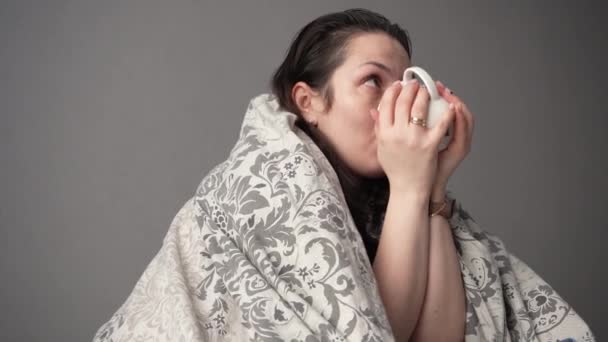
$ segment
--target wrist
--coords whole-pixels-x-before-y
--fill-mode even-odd
[[[446,194],[446,187],[444,186],[438,186],[432,189],[434,190],[431,192],[430,199],[433,202],[442,202],[445,200]]]
[[[395,189],[391,187],[390,190],[390,197],[388,198],[399,201],[404,201],[405,203],[418,204],[422,207],[427,207],[430,201],[431,193],[429,192],[418,192],[401,190]]]
[[[431,200],[429,204],[429,214],[432,216],[430,217],[438,215],[444,217],[449,220],[452,215],[454,207],[454,199],[445,195],[442,199],[438,200]]]

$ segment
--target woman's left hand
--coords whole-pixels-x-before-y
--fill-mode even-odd
[[[449,178],[462,161],[471,150],[472,139],[474,127],[474,120],[473,115],[465,104],[447,88],[441,82],[436,81],[437,90],[442,97],[450,103],[456,104],[456,112],[454,126],[454,134],[451,141],[447,147],[439,153],[436,179],[432,189],[432,200],[440,202],[444,199]]]

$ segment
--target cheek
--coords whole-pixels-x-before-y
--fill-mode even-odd
[[[365,151],[369,149],[371,143],[375,144],[375,132],[374,128],[375,124],[374,120],[370,114],[369,110],[373,107],[372,101],[368,99],[370,94],[362,94],[364,95],[354,96],[346,103],[342,103],[341,113],[343,114],[340,119],[336,124],[344,128],[343,132],[347,134],[347,138],[353,142],[352,147],[361,151]]]
[[[341,138],[349,142],[344,148],[351,150],[365,151],[364,155],[368,155],[375,146],[375,139],[374,120],[371,116],[369,110],[377,106],[378,98],[378,93],[371,87],[360,86],[343,90],[340,94],[336,94],[336,98],[340,100],[334,102],[334,115],[335,121],[331,124],[342,134]]]
[[[355,145],[359,148],[365,148],[375,137],[374,124],[374,120],[366,109],[361,107],[357,108],[353,108],[349,111],[347,116],[337,124],[344,127],[344,133],[348,135],[349,140],[353,140],[356,141]]]
[[[363,91],[350,97],[350,100],[344,104],[343,112],[348,114],[348,120],[355,129],[366,131],[373,130],[374,125],[374,121],[370,114],[370,109],[375,107],[373,98],[371,95],[371,91],[368,90],[367,92]]]

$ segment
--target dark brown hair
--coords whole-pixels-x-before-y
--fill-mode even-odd
[[[305,120],[291,95],[292,89],[296,82],[302,81],[323,95],[327,110],[331,108],[333,101],[333,90],[329,81],[334,72],[345,61],[347,45],[356,34],[367,33],[385,33],[394,38],[402,45],[411,59],[411,44],[407,31],[389,21],[386,17],[366,9],[356,8],[321,16],[304,26],[296,35],[283,62],[274,73],[271,80],[271,90],[277,98],[281,109],[294,113],[299,116],[295,124],[309,135],[328,159],[337,174],[346,198],[349,209],[359,230],[363,229],[371,236],[361,235],[373,260],[376,246],[370,238],[378,240],[389,193],[389,184],[386,176],[372,179],[359,176],[338,157],[336,151],[320,131]]]

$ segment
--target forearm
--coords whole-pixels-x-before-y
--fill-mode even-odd
[[[438,215],[430,218],[429,265],[427,285],[421,314],[410,341],[463,341],[465,324],[465,293],[462,281],[458,257],[449,223],[444,217]]]
[[[381,235],[373,266],[378,286],[396,341],[407,341],[415,328],[422,305],[426,287],[428,263],[429,228],[428,205],[429,196],[412,195],[399,192],[391,192],[386,211]]]

